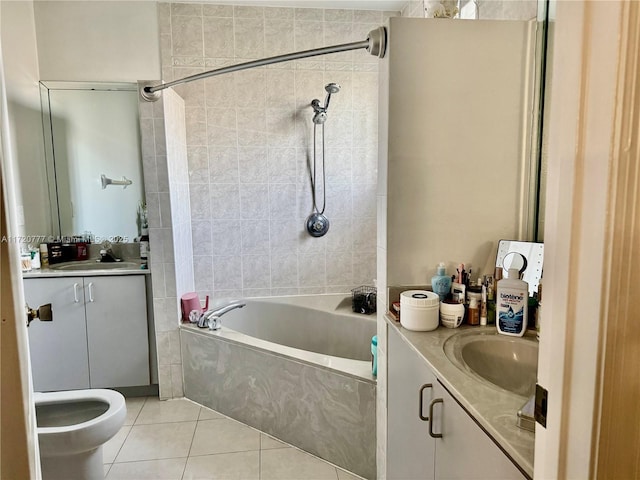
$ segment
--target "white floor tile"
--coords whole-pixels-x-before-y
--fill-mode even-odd
[[[132,397],[130,398],[126,398],[127,415],[125,420],[124,425],[133,425],[143,406],[146,400],[146,397]]]
[[[130,424],[129,426],[125,425],[108,441],[103,445],[103,463],[113,463],[117,455],[125,441],[131,429]]]
[[[281,441],[267,435],[261,432],[261,445],[260,447],[262,450],[278,448],[286,448],[291,446]]]
[[[261,450],[261,480],[296,480],[300,479],[309,480],[338,480],[337,472],[335,467],[319,459],[293,448],[280,448],[282,449]]]
[[[338,479],[341,480],[365,480],[361,477],[346,471],[342,470],[339,468],[337,468]]]
[[[219,413],[213,410],[206,407],[202,407],[200,411],[199,417],[198,420],[206,420],[215,419],[226,418],[226,417]]]
[[[260,449],[260,433],[253,429],[238,422],[228,419],[217,419],[213,420],[198,421],[191,450],[189,456],[247,451]]]
[[[197,421],[200,411],[200,406],[187,400],[179,399],[161,401],[156,398],[148,398],[141,410],[135,422],[135,425],[193,421]]]
[[[197,422],[177,422],[173,423],[164,423],[152,425],[133,425],[125,442],[116,458],[117,463],[123,462],[187,457]]]
[[[104,480],[181,480],[184,470],[187,458],[176,458],[170,459],[143,461],[136,462],[118,463],[114,464]]]
[[[248,480],[257,480],[261,477],[259,472],[260,464],[260,451],[249,451],[247,452],[241,452],[189,457],[187,463],[183,478],[183,480]]]

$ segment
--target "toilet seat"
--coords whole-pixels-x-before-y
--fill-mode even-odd
[[[103,389],[92,389],[88,390],[63,391],[59,392],[34,392],[34,400],[36,407],[41,406],[71,404],[83,402],[99,402],[107,405],[106,410],[94,417],[80,423],[57,426],[49,426],[37,427],[40,449],[41,454],[48,456],[60,456],[88,451],[99,447],[115,435],[123,424],[126,416],[126,405],[124,397],[118,391]]]

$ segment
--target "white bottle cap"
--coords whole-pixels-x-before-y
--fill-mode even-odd
[[[520,273],[518,269],[509,269],[508,272],[507,278],[510,279],[519,279],[520,275]]]

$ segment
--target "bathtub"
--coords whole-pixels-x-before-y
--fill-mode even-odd
[[[376,478],[375,378],[371,373],[371,338],[376,332],[376,317],[352,313],[350,297],[340,294],[246,299],[246,307],[229,312],[222,317],[222,328],[215,332],[188,324],[182,325],[180,333],[185,396],[190,399],[254,427],[366,478]]]

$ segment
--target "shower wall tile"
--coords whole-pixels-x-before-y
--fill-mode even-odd
[[[242,255],[267,255],[270,249],[269,234],[269,222],[266,220],[242,220]]]
[[[298,60],[216,77],[174,88],[184,100],[186,130],[186,169],[180,173],[188,187],[170,185],[164,141],[156,142],[155,135],[164,136],[162,107],[144,105],[143,126],[153,133],[146,147],[155,159],[144,172],[150,177],[148,197],[157,199],[153,217],[160,223],[167,198],[156,193],[176,190],[188,200],[191,221],[189,247],[193,252],[194,289],[200,293],[221,296],[304,294],[348,291],[375,270],[376,240],[375,189],[377,170],[377,117],[378,61],[362,50]],[[384,19],[398,12],[363,11],[357,10],[219,5],[181,2],[161,4],[159,8],[164,81],[257,58],[300,50],[361,40]],[[306,231],[306,219],[313,210],[310,176],[313,148],[312,99],[325,102],[327,83],[341,84],[340,92],[332,96],[325,131],[327,214],[331,225],[326,237],[311,238]],[[175,268],[174,238],[166,236],[171,227],[165,227],[155,239],[162,242],[158,262],[164,268]],[[319,205],[323,201],[321,172],[318,168],[317,192]],[[181,210],[179,217],[172,211],[172,227],[188,213]],[[180,296],[180,287],[169,285],[169,293]],[[188,243],[184,235],[178,235],[180,243]],[[322,148],[318,129],[318,156]],[[167,294],[167,281],[163,280],[163,293]],[[185,276],[172,272],[178,280]]]
[[[266,289],[270,288],[270,259],[269,255],[242,255],[242,265],[243,289]]]
[[[290,287],[290,288],[298,286],[298,260],[297,255],[292,255],[289,253],[280,254],[276,253],[271,253],[271,286],[273,289]]]
[[[242,257],[239,255],[215,255],[213,258],[214,280],[214,291],[219,290],[227,290],[242,289]]]
[[[203,14],[206,18],[208,16],[233,18],[234,10],[232,5],[219,5],[203,4]]]
[[[202,18],[194,16],[184,16],[172,15],[171,27],[173,50],[174,55],[183,56],[202,56],[204,52],[203,49],[203,37]],[[182,7],[191,7],[191,5],[183,4]],[[172,4],[175,6],[181,6],[178,4]]]
[[[256,18],[240,18],[234,17],[235,52],[234,53],[236,58],[247,59],[256,59],[264,56],[264,20]]]
[[[296,171],[297,173],[296,158],[296,153],[294,148],[268,148],[268,172],[270,184],[291,183],[295,183],[297,180]]]
[[[220,220],[211,220],[212,254],[219,255],[232,255],[238,251],[238,247],[241,243],[241,220],[236,219],[228,220],[220,219]]]
[[[327,22],[346,22],[350,23],[353,22],[354,16],[353,10],[337,9],[325,9],[324,14],[324,20]]]
[[[207,220],[203,221],[196,220],[192,220],[192,246],[194,255],[213,255],[212,231],[211,222]]]
[[[265,23],[264,54],[267,56],[274,56],[293,52],[295,48],[294,33],[294,23],[293,19],[274,19]]]
[[[264,16],[267,21],[266,24],[268,24],[274,20],[294,20],[294,9],[290,8],[282,7],[264,7]]]
[[[264,7],[248,6],[237,5],[233,7],[233,13],[235,18],[258,18],[260,19],[264,17]]]
[[[268,166],[267,147],[238,147],[238,158],[240,182],[243,183],[260,183],[265,181],[265,179],[268,175]]]
[[[233,18],[222,18],[205,16],[203,20],[204,46],[204,56],[209,57],[234,57],[234,31]]]

